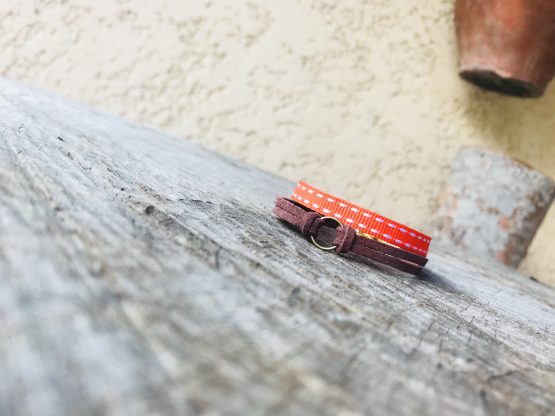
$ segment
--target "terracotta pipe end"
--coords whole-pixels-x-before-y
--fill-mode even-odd
[[[455,15],[460,62],[459,73],[462,78],[480,87],[507,95],[522,97],[540,97],[555,74],[555,0],[456,0]]]

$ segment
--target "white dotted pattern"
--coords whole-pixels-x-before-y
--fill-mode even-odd
[[[428,251],[397,238],[394,239],[390,234],[381,232],[375,228],[371,228],[369,232],[380,235],[387,240],[394,240],[400,247],[403,246],[411,249],[411,250],[425,255]],[[391,222],[387,222],[387,227],[394,230],[397,229],[402,233],[410,235],[410,237],[415,238],[427,244],[431,242],[431,240],[406,229]],[[300,185],[299,183],[298,188],[308,192],[309,194],[314,195],[318,198],[324,198],[325,195],[320,192],[305,185]],[[319,204],[313,203],[294,192],[293,194],[293,198],[303,202],[308,206],[312,206],[316,209],[320,208]],[[343,202],[339,202],[330,197],[326,197],[326,201],[330,203],[335,204],[342,208],[346,208],[348,205]],[[336,218],[342,218],[342,214],[330,212],[332,211],[326,208],[322,208],[322,212],[327,215],[330,214]],[[386,223],[385,219],[379,217],[375,217],[375,221],[379,223]],[[352,206],[349,210],[355,213],[359,213],[360,209]],[[356,226],[360,229],[364,229],[368,226],[359,222]],[[362,216],[366,218],[370,218],[373,216],[366,212],[362,212]],[[345,222],[352,224],[355,220],[351,218],[346,218]]]

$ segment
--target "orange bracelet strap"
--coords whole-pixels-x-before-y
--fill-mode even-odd
[[[299,181],[293,193],[291,198],[306,207],[319,213],[324,216],[333,218],[355,229],[358,234],[381,241],[425,257],[427,255],[431,239],[430,237],[407,226],[392,220],[384,216],[368,210],[345,200],[331,195],[303,182]]]

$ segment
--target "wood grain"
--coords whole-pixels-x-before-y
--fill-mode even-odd
[[[318,250],[270,215],[274,197],[290,193],[293,183],[212,153],[190,143],[4,79],[0,84],[0,400],[0,415],[248,415],[252,414],[383,415],[548,415],[555,410],[555,291],[508,268],[471,257],[461,258],[434,245],[427,270],[418,278]]]

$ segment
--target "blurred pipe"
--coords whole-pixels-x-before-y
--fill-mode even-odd
[[[462,78],[483,88],[495,91],[503,94],[521,97],[537,97],[543,94],[546,87],[555,74],[555,1],[551,0],[456,0],[455,16],[459,51],[459,73]]]
[[[464,250],[476,253],[489,258],[494,258],[510,266],[517,267],[526,254],[528,248],[555,196],[555,182],[524,163],[497,152],[474,148],[461,149],[455,157],[447,183],[439,199],[439,207],[433,216],[431,231],[436,241],[452,244]]]

